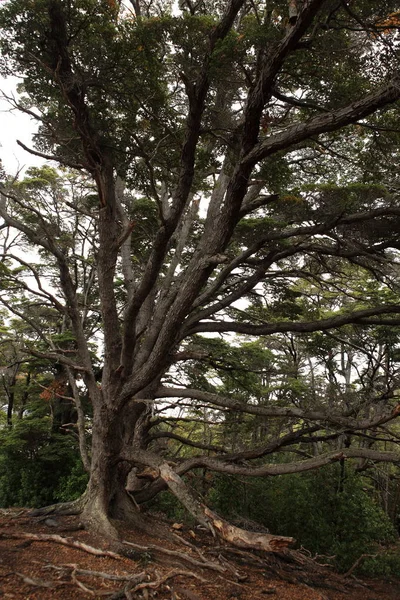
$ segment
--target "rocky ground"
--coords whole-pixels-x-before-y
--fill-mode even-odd
[[[100,538],[82,529],[78,517],[32,517],[28,510],[4,509],[0,511],[0,598],[24,600],[82,600],[86,598],[126,599],[205,600],[261,600],[269,597],[274,600],[393,600],[400,598],[400,582],[360,581],[351,576],[346,578],[320,566],[304,554],[291,551],[279,556],[240,551],[221,546],[204,532],[186,529],[177,524],[170,524],[171,539],[167,541],[137,532],[125,531],[122,536],[126,542],[126,557],[114,553],[112,547]]]

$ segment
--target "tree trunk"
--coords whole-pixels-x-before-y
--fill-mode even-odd
[[[114,538],[118,537],[116,529],[112,521],[117,519],[137,525],[137,506],[126,490],[127,480],[133,464],[120,459],[125,447],[139,448],[144,444],[145,426],[147,418],[147,407],[144,403],[131,401],[123,407],[108,407],[113,404],[104,402],[100,408],[94,410],[92,440],[92,449],[90,477],[85,499],[85,505],[82,516],[83,521],[87,527],[98,532]]]
[[[101,408],[94,411],[92,442],[92,451],[90,477],[86,495],[85,505],[82,516],[84,524],[91,529],[113,538],[117,538],[117,531],[110,521],[114,516],[114,510],[120,496],[120,491],[124,484],[124,471],[119,463],[118,457],[122,447],[122,422],[123,416],[116,411],[110,410],[103,404]]]

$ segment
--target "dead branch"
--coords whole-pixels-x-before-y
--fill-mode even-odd
[[[375,554],[365,554],[367,553],[363,554],[357,559],[346,573],[344,573],[344,577],[349,577],[359,565],[364,558],[375,558],[379,555]]]
[[[222,539],[237,547],[248,548],[270,552],[278,552],[286,548],[295,541],[292,537],[276,536],[269,534],[246,531],[229,523],[205,506],[204,512],[211,521],[214,528],[218,533]]]

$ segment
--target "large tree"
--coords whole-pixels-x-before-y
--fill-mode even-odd
[[[137,506],[167,486],[200,521],[235,543],[271,548],[286,542],[270,536],[247,536],[229,526],[195,498],[182,476],[195,468],[252,476],[296,472],[347,458],[396,461],[399,455],[372,445],[378,428],[385,426],[385,439],[392,439],[388,424],[398,415],[396,375],[389,376],[389,362],[371,352],[365,357],[360,331],[399,324],[400,306],[397,301],[397,251],[399,243],[398,160],[398,3],[338,0],[179,2],[179,10],[167,2],[131,2],[131,8],[107,0],[8,0],[1,9],[3,73],[21,76],[20,98],[9,102],[40,122],[34,148],[24,148],[69,170],[82,192],[72,192],[51,173],[35,173],[25,182],[6,181],[0,193],[3,231],[19,230],[26,244],[36,247],[46,268],[28,264],[17,252],[12,259],[29,270],[36,284],[31,286],[11,273],[15,263],[9,264],[2,299],[18,316],[30,320],[41,344],[26,350],[64,366],[79,406],[78,376],[82,378],[93,409],[91,455],[84,455],[90,474],[88,489],[79,504],[85,524],[115,537],[113,517],[137,522]],[[184,436],[159,425],[178,419],[200,418],[196,406],[214,423],[216,411],[226,419],[272,421],[237,450]],[[353,357],[342,369],[343,386],[332,380],[332,362],[338,347],[356,350],[380,372],[385,375],[384,387],[371,384],[367,399],[351,392]],[[303,364],[297,350],[303,338],[313,383],[323,375],[317,357],[323,355],[330,385],[308,395],[298,381]],[[63,321],[63,339],[47,333],[32,316],[33,296]],[[280,464],[267,459],[277,450],[297,448],[302,442],[317,450],[308,459]],[[204,451],[189,457],[172,456],[156,443],[163,436]],[[89,342],[101,322],[102,379]],[[360,432],[373,440],[370,444],[342,444],[343,436]],[[25,293],[23,307],[10,300],[10,289]],[[328,437],[339,442],[330,453],[317,443]],[[167,406],[188,407],[186,415],[166,410]],[[252,374],[261,381],[258,394],[254,392]],[[243,345],[243,341],[259,339],[259,345]]]

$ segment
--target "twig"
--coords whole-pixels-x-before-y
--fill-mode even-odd
[[[236,570],[232,564],[221,554],[220,553],[218,557],[220,561],[220,562],[228,568],[234,575],[238,581],[245,581],[248,577],[247,575],[243,574]]]
[[[208,563],[208,562],[203,553],[196,546],[185,539],[181,537],[174,533],[173,532],[173,537],[179,541],[181,543],[186,546],[190,548],[197,553],[203,562]]]
[[[375,558],[379,555],[377,554],[362,554],[354,563],[351,567],[343,576],[345,577],[349,577],[358,566],[363,559],[366,558],[370,557],[371,558]]]
[[[76,569],[74,569],[71,574],[71,578],[73,582],[74,583],[81,589],[85,592],[88,593],[93,596],[95,595],[95,591],[85,585],[77,579],[76,574]]]

